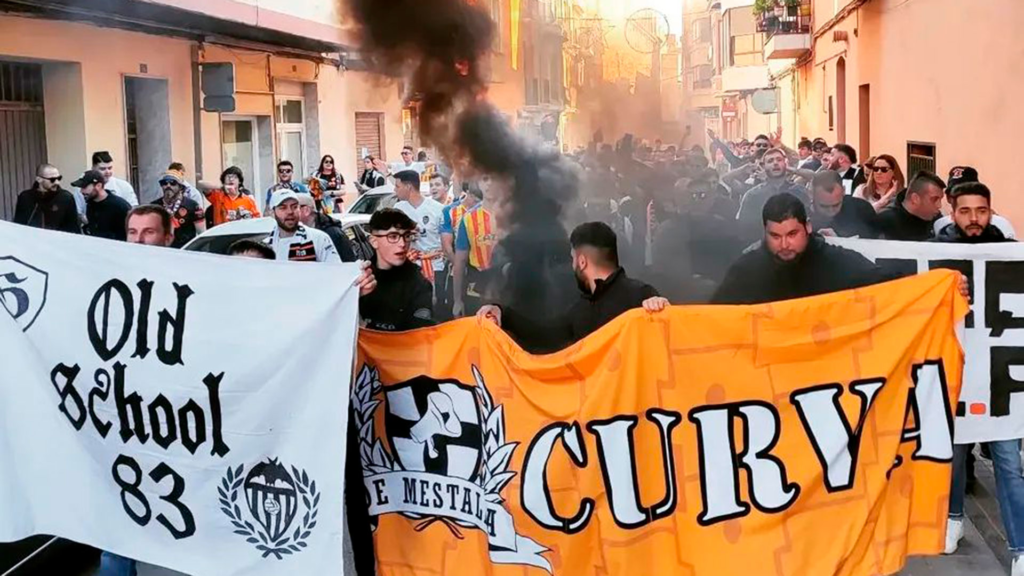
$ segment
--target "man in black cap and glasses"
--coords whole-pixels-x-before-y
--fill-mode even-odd
[[[82,232],[74,198],[71,193],[59,187],[62,177],[55,165],[42,164],[37,168],[35,182],[31,188],[20,193],[17,198],[14,217],[15,223],[43,229],[61,231],[78,234]]]

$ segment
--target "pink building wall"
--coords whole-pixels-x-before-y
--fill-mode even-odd
[[[842,57],[846,66],[846,141],[860,150],[859,86],[870,84],[870,153],[892,153],[905,169],[908,140],[935,143],[937,171],[944,179],[952,165],[971,165],[977,168],[983,181],[993,189],[993,207],[1019,227],[1024,226],[1024,198],[1020,197],[1019,167],[1013,159],[1024,127],[1018,99],[1024,87],[1024,45],[1017,41],[1024,16],[1024,2],[1014,0],[906,2],[902,0],[874,0],[863,5],[814,42],[814,60],[800,69],[797,81],[800,133],[809,137],[820,136],[836,143],[839,129],[828,131],[827,98],[837,99],[836,65]],[[815,29],[832,17],[834,4],[847,5],[845,0],[815,0]],[[834,31],[845,32],[849,41],[834,41]]]

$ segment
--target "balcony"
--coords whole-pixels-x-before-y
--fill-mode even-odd
[[[803,0],[798,4],[776,0],[774,8],[756,14],[757,31],[765,34],[764,55],[765,60],[780,60],[801,58],[811,50],[811,7],[810,0]]]
[[[769,69],[767,65],[756,65],[754,66],[732,66],[723,69],[721,73],[721,91],[727,93],[736,93],[746,91],[762,89],[770,86],[770,80]]]

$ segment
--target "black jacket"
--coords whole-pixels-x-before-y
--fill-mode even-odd
[[[34,185],[32,189],[21,192],[17,198],[13,222],[42,229],[62,231],[72,233],[82,233],[74,197],[68,191],[60,189],[50,194],[45,194]]]
[[[893,204],[878,214],[877,222],[879,230],[885,239],[903,241],[929,241],[934,235],[933,220],[924,220],[908,212],[904,207],[905,191],[902,191],[897,197]]]
[[[753,304],[812,296],[865,286],[891,279],[889,275],[862,255],[847,249],[827,244],[819,235],[813,234],[805,252],[794,262],[783,263],[778,261],[763,244],[746,252],[732,266],[712,299],[713,304]]]
[[[868,239],[873,239],[879,236],[877,225],[878,216],[870,203],[863,199],[850,196],[845,196],[840,211],[830,219],[813,212],[811,218],[814,228],[818,230],[830,228],[835,232],[838,237],[856,237]]]
[[[851,190],[855,190],[859,186],[867,182],[866,176],[863,170],[856,166],[852,166],[845,171],[840,173],[841,180],[852,180]]]
[[[367,328],[385,331],[402,331],[427,326],[434,325],[432,310],[433,289],[430,283],[423,275],[418,265],[408,262],[400,267],[382,270],[373,262],[373,273],[377,281],[377,286],[373,292],[360,298],[360,314]]]
[[[639,307],[645,299],[659,295],[651,286],[627,276],[624,269],[620,268],[605,280],[598,280],[593,294],[584,294],[566,313],[550,322],[537,322],[529,320],[526,316],[510,308],[502,308],[502,325],[526,350],[536,353],[544,353],[557,351],[578,341],[597,330],[624,312]]]
[[[950,223],[941,229],[932,241],[937,242],[974,244],[983,243],[1013,242],[1016,240],[1006,238],[1000,229],[992,225],[987,226],[979,236],[969,236],[963,233],[955,223]]]
[[[337,251],[342,262],[354,262],[359,259],[356,254],[351,241],[344,231],[344,228],[340,222],[332,217],[317,211],[315,214],[315,228],[327,234],[331,239]]]

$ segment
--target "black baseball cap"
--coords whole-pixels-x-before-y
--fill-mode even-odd
[[[979,174],[975,168],[968,166],[955,166],[950,170],[948,179],[946,191],[949,192],[957,185],[970,182],[979,182]]]
[[[86,170],[80,178],[70,184],[77,188],[83,188],[98,183],[103,183],[104,179],[101,173],[95,170]]]

